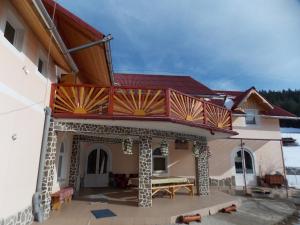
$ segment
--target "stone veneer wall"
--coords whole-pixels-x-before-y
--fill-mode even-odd
[[[141,150],[140,154],[142,155],[141,160],[147,160],[147,163],[141,165],[141,172],[145,178],[141,181],[142,185],[140,189],[140,206],[151,206],[151,193],[149,197],[149,182],[146,178],[151,176],[151,172],[149,173],[152,158],[149,152],[151,148],[150,142],[145,141],[143,137],[153,138],[154,137],[170,139],[183,139],[191,141],[197,141],[206,146],[206,138],[201,136],[193,135],[177,132],[166,131],[151,129],[129,127],[115,126],[100,125],[75,122],[66,122],[62,120],[56,120],[52,119],[50,123],[47,150],[45,161],[45,166],[43,172],[41,200],[42,199],[41,206],[44,211],[44,219],[48,219],[51,208],[51,198],[50,194],[52,190],[56,152],[57,132],[72,132],[79,135],[98,136],[108,136],[112,135],[124,138],[129,136],[142,137],[140,139],[142,144],[140,144]],[[200,156],[198,162],[198,177],[200,178],[198,184],[199,187],[203,185],[207,187],[200,187],[200,194],[208,194],[208,172],[207,157],[207,153],[203,153],[201,158]],[[79,142],[74,144],[75,149],[73,153],[72,164],[71,182],[76,186],[76,176],[78,164],[79,151],[78,150]],[[142,198],[148,199],[146,201]],[[201,171],[203,167],[204,171]]]
[[[222,179],[209,178],[209,180],[210,186],[222,188],[228,188],[228,187],[230,188],[235,186],[235,177],[233,176],[231,177],[229,177]]]
[[[69,186],[72,186],[76,191],[77,183],[77,178],[79,171],[80,152],[80,137],[78,136],[74,136],[73,139],[71,155],[70,169],[69,176]]]
[[[196,143],[200,146],[199,151],[199,156],[195,158],[196,164],[196,182],[197,194],[202,195],[208,195],[209,193],[209,172],[208,167],[209,169],[208,160],[208,152],[207,143]]]
[[[151,187],[152,187],[151,183],[152,169],[152,153],[151,142],[151,138],[147,137],[140,137],[139,148],[140,152],[139,153],[139,199],[138,205],[141,207],[151,207],[152,205],[152,192]]]
[[[55,161],[56,155],[57,133],[54,128],[55,125],[53,120],[51,120],[49,129],[48,138],[47,148],[46,152],[45,165],[43,171],[42,185],[41,198],[41,209],[43,210],[44,214],[44,219],[46,219],[49,217],[51,208],[51,198],[50,194],[52,190],[54,174]]]
[[[12,215],[7,218],[3,219],[0,218],[0,225],[27,225],[32,223],[33,222],[32,207],[33,206],[29,206],[23,210],[16,213],[17,214]]]

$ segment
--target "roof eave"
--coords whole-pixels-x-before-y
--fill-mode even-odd
[[[278,116],[264,115],[260,115],[260,117],[267,118],[283,119],[290,120],[300,120],[300,117],[286,116]]]

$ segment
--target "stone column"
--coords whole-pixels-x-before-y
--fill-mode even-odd
[[[69,186],[73,187],[76,192],[79,191],[75,188],[77,188],[77,180],[79,172],[79,168],[80,152],[80,137],[76,135],[74,135],[73,138],[72,148],[70,164],[69,181]]]
[[[147,137],[140,137],[139,142],[139,184],[138,203],[139,207],[151,207],[152,205],[152,195],[151,187],[152,165],[152,155],[151,142],[151,138]]]
[[[44,211],[44,219],[47,219],[49,216],[51,208],[51,198],[50,194],[52,190],[54,174],[55,160],[56,156],[57,136],[56,132],[54,130],[54,122],[52,121],[51,120],[50,124],[48,136],[48,140],[46,154],[45,159],[44,172],[42,180],[41,204],[41,206]]]
[[[197,194],[200,195],[208,195],[209,193],[209,180],[208,161],[208,150],[207,143],[205,142],[199,142],[197,141],[196,145],[199,152],[199,153],[195,159],[196,165],[196,184]]]

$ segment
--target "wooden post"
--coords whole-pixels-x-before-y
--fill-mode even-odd
[[[50,99],[50,104],[49,104],[52,111],[53,113],[54,111],[54,107],[55,99],[56,95],[55,97],[57,86],[57,84],[53,84],[55,83],[51,84],[51,88]]]
[[[207,125],[207,121],[206,108],[206,104],[205,100],[201,101],[203,102],[203,124],[206,125]]]
[[[115,89],[114,87],[110,87],[109,91],[109,95],[108,108],[108,115],[112,116],[113,114],[113,109],[114,93]]]
[[[165,90],[165,105],[166,103],[165,107],[166,105],[165,111],[166,109],[166,116],[169,117],[170,117],[170,106],[171,108],[170,101],[170,90],[169,88]]]
[[[285,182],[286,196],[288,199],[288,183],[286,175],[286,169],[285,164],[283,151],[283,147],[282,140],[280,140],[281,150],[282,159],[283,167],[284,176]]]

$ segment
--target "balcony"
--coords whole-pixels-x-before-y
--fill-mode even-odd
[[[50,108],[51,107],[54,118],[102,119],[131,120],[168,121],[208,129],[228,132],[232,132],[232,119],[231,112],[225,108],[192,96],[187,95],[178,91],[171,89],[156,89],[125,87],[102,87],[91,85],[78,85],[52,84]]]

